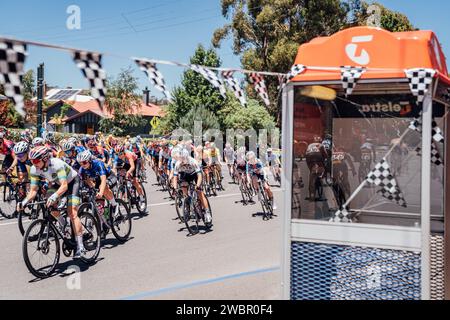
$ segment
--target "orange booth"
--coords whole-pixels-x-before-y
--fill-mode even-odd
[[[445,58],[436,35],[430,31],[392,33],[378,28],[358,27],[344,30],[332,36],[317,38],[299,48],[295,63],[289,75],[290,81],[283,91],[283,154],[285,173],[283,276],[282,282],[284,298],[303,300],[343,300],[350,299],[373,300],[441,300],[450,297],[448,258],[450,207],[446,182],[449,177],[447,166],[450,156],[447,150],[450,97],[450,82]]]

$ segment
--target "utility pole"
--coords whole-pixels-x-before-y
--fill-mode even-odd
[[[44,63],[41,63],[38,68],[37,73],[37,137],[42,137],[42,125],[43,119],[42,115],[43,111],[44,87]]]

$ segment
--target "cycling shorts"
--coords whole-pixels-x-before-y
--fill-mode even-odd
[[[194,172],[195,173],[188,173],[182,172],[178,175],[180,183],[180,184],[183,183],[188,183],[188,184],[192,182],[195,183],[197,182],[197,178],[198,174]]]
[[[77,207],[81,204],[81,200],[79,196],[79,192],[81,181],[79,176],[76,176],[68,185],[68,189],[64,195],[62,196],[67,196],[68,200],[68,206],[71,207]],[[53,184],[49,189],[47,194],[50,196],[56,192],[59,189],[60,185],[58,184]]]

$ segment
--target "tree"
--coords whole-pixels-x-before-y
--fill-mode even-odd
[[[221,116],[224,117],[223,121],[226,128],[229,129],[240,129],[244,130],[253,129],[257,130],[264,129],[270,130],[276,128],[275,120],[269,113],[267,109],[263,106],[256,100],[252,99],[249,99],[247,107],[243,108],[238,102],[230,100],[228,107],[221,113]]]
[[[205,78],[196,72],[191,70],[186,70],[183,75],[180,87],[173,89],[173,102],[165,108],[166,115],[162,120],[160,129],[161,133],[169,133],[176,129],[180,126],[180,122],[183,117],[192,110],[201,107],[215,114],[223,107],[225,100],[217,89],[212,86]],[[213,67],[220,67],[221,62],[214,49],[206,50],[203,46],[199,45],[190,60],[191,64]]]
[[[371,16],[373,17],[374,12],[369,12],[369,6],[376,6],[379,8],[379,12],[381,13],[379,21],[380,23],[380,27],[386,30],[393,32],[400,32],[411,31],[415,30],[414,26],[412,25],[407,16],[399,12],[393,11],[387,8],[379,3],[375,2],[370,4],[362,0],[360,7],[355,16],[356,20],[356,25],[367,25]]]
[[[181,119],[179,124],[180,128],[184,129],[188,131],[192,134],[194,134],[194,127],[195,121],[202,121],[202,133],[210,129],[220,129],[220,125],[218,120],[216,116],[210,111],[202,106],[197,106],[199,107],[195,107],[191,110]]]
[[[60,114],[55,114],[52,118],[51,120],[54,122],[57,129],[55,130],[58,132],[62,131],[62,127],[64,124],[64,118],[65,118],[68,111],[71,107],[71,106],[67,104],[63,104],[62,108],[61,106],[61,110]]]
[[[126,69],[122,69],[121,71],[115,79],[108,79],[107,84],[107,95],[105,105],[104,107],[111,116],[102,119],[99,124],[101,131],[121,136],[131,131],[133,128],[145,125],[145,119],[135,113],[141,106],[141,97],[137,94],[138,86],[138,82],[137,78],[133,76],[133,69],[129,67]]]
[[[222,15],[230,21],[229,23],[215,31],[212,40],[214,47],[218,48],[226,38],[232,37],[234,54],[241,56],[242,68],[260,71],[269,71],[287,73],[293,64],[300,45],[320,36],[329,36],[339,31],[352,26],[366,25],[369,16],[367,12],[368,4],[360,0],[349,0],[345,1],[337,0],[222,0]],[[381,21],[383,27],[391,31],[409,30],[411,25],[405,16],[391,11],[383,7]],[[277,118],[277,122],[281,123],[281,116],[278,91],[278,79],[274,77],[265,77],[271,103],[269,110],[271,114]],[[254,97],[257,95],[253,92],[248,92]]]
[[[23,81],[22,79],[23,85],[23,96],[25,101],[27,101],[32,100],[32,99],[35,95],[35,80],[34,71],[32,70],[28,70],[23,76]]]

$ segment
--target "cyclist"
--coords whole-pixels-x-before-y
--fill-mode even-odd
[[[225,148],[224,151],[224,158],[228,168],[229,173],[231,177],[234,177],[234,168],[235,156],[235,152],[230,143],[227,143]]]
[[[326,154],[325,164],[326,176],[328,182],[328,178],[331,178],[331,173],[332,167],[331,162],[332,164],[332,158],[333,148],[332,135],[326,133],[325,138],[322,142],[322,146]]]
[[[17,175],[19,183],[28,182],[28,173],[27,166],[31,166],[31,163],[28,158],[28,153],[30,149],[30,145],[25,141],[21,141],[15,145],[13,149],[14,155],[14,160],[12,165],[7,171],[8,176],[12,172],[14,168],[17,168]]]
[[[308,146],[306,153],[306,162],[308,167],[310,171],[309,180],[309,196],[306,200],[315,201],[316,185],[316,179],[321,179],[325,171],[325,163],[327,158],[327,154],[325,149],[322,144],[322,140],[320,136],[314,136],[314,142]]]
[[[45,145],[51,152],[52,157],[56,158],[58,155],[58,150],[55,141],[55,134],[52,132],[46,132],[44,140],[45,141]]]
[[[174,169],[174,186],[176,190],[179,182],[182,189],[184,195],[187,196],[187,185],[192,182],[196,182],[196,188],[197,194],[202,206],[202,208],[205,212],[205,222],[208,224],[212,222],[212,218],[210,209],[205,195],[202,190],[202,175],[200,167],[198,163],[195,159],[190,156],[190,151],[183,149],[180,154],[180,161],[177,162]]]
[[[223,179],[222,172],[222,165],[220,157],[220,151],[216,146],[214,142],[212,142],[207,150],[208,160],[208,164],[214,171],[215,169],[218,174],[216,183],[219,183],[219,179]],[[217,185],[218,189],[220,188],[220,185]]]
[[[361,154],[361,162],[369,162],[369,164],[377,162],[376,161],[376,151],[375,147],[372,143],[372,140],[364,136],[364,142],[360,148]]]
[[[31,188],[29,193],[24,201],[18,205],[18,210],[23,210],[29,202],[34,200],[38,192],[40,178],[46,179],[52,187],[47,191],[50,196],[47,201],[47,207],[51,209],[51,214],[58,220],[61,227],[64,230],[66,223],[65,219],[60,215],[55,206],[64,195],[68,195],[68,214],[70,218],[77,243],[77,249],[74,256],[75,259],[81,258],[85,252],[83,241],[83,227],[78,216],[78,207],[80,203],[79,193],[80,179],[76,171],[60,159],[52,158],[50,152],[47,147],[41,146],[30,151],[29,158],[33,165],[30,171],[30,176]]]
[[[263,181],[263,187],[266,192],[268,196],[270,205],[272,206],[273,210],[276,210],[277,208],[276,204],[274,203],[273,194],[268,183],[268,178],[264,171],[264,166],[261,160],[257,158],[255,152],[251,151],[247,153],[247,158],[246,173],[248,181],[251,181],[255,190],[258,192],[258,198],[260,202],[261,200],[259,190],[259,186],[258,182],[259,180]]]
[[[72,166],[75,170],[79,171],[80,167],[79,163],[77,161],[77,157],[78,155],[86,150],[84,147],[80,146],[75,146],[77,145],[73,142],[74,141],[69,139],[69,140],[65,142],[62,146],[62,151],[64,152],[63,161],[65,161],[68,165]]]
[[[0,154],[5,156],[3,162],[1,171],[4,172],[8,170],[12,165],[14,161],[13,151],[14,145],[12,141],[5,139],[5,135],[4,133],[0,133]]]
[[[126,174],[126,178],[131,180],[133,185],[136,189],[141,201],[145,201],[144,192],[140,183],[137,178],[136,168],[136,164],[137,157],[134,153],[127,151],[123,145],[119,145],[115,148],[116,156],[114,161],[113,170],[114,174],[117,175],[117,170],[119,167],[127,170]]]
[[[272,172],[274,177],[276,181],[281,183],[281,163],[279,157],[274,153],[272,148],[268,148],[270,149],[267,149],[266,158],[266,167]]]
[[[27,129],[20,133],[21,142],[22,141],[23,141],[29,144],[32,142],[33,138],[33,136],[30,130],[28,129]]]
[[[97,141],[96,143],[95,137],[90,137],[87,143],[87,148],[91,153],[94,157],[105,163],[108,163],[109,159],[109,155],[103,147],[98,146]]]
[[[117,208],[117,203],[111,190],[117,183],[117,179],[113,172],[101,161],[97,159],[87,150],[85,150],[77,155],[77,161],[81,167],[79,173],[84,183],[91,188],[99,189],[96,198],[100,199],[104,198],[110,202],[113,213]],[[102,238],[105,238],[109,228],[107,222],[103,216],[101,216],[104,225]]]
[[[333,150],[332,160],[333,170],[333,184],[335,185],[339,182],[344,191],[347,199],[349,197],[351,192],[349,180],[348,175],[349,170],[351,170],[354,177],[356,176],[355,166],[350,156],[345,151],[343,147],[338,147]]]

